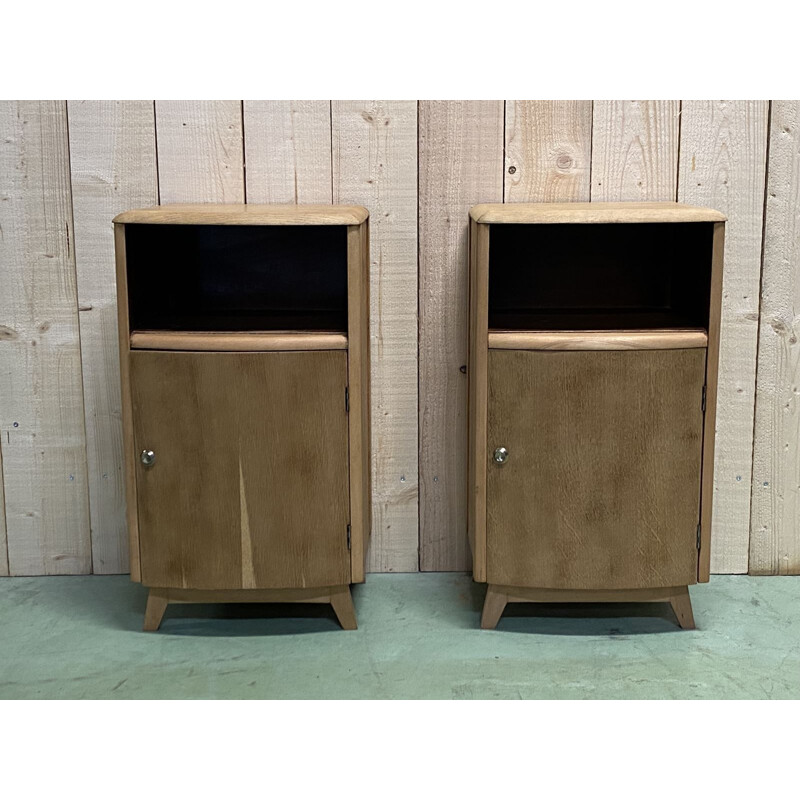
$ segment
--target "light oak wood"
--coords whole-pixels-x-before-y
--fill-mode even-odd
[[[304,589],[246,589],[234,591],[162,588],[151,588],[149,592],[144,627],[144,631],[154,631],[159,628],[168,604],[253,603],[298,603],[331,604],[339,622],[344,630],[357,630],[355,613],[348,585],[335,586]]]
[[[243,203],[245,199],[241,101],[170,101],[156,100],[156,113],[160,203]],[[152,220],[121,217],[116,220],[123,223],[148,222]],[[178,221],[167,224],[182,224]]]
[[[331,120],[329,101],[305,101],[245,100],[243,104],[243,114],[246,172],[247,203],[332,203],[332,189]]]
[[[370,306],[369,229],[368,222],[361,225],[348,227],[348,333],[350,345],[348,355],[349,399],[350,410],[349,429],[350,508],[351,538],[351,582],[356,583],[365,581],[372,526],[372,468],[370,431],[371,427],[369,310]]]
[[[575,590],[528,588],[498,585],[490,583],[487,588],[481,623],[482,629],[494,629],[508,603],[607,603],[669,602],[676,616],[679,626],[684,629],[695,629],[688,586],[619,590]]]
[[[176,204],[130,211],[118,215],[113,221],[126,224],[249,225],[357,225],[365,221],[370,214],[364,206],[328,205],[263,205],[235,203],[229,206],[210,202],[205,205]]]
[[[753,468],[750,549],[749,555],[750,573],[760,575],[800,575],[800,446],[800,387],[798,383],[800,372],[800,179],[800,101],[773,101],[771,119],[760,322],[759,327],[757,384]]]
[[[705,367],[704,349],[582,352],[489,351],[487,491],[487,581],[505,585],[568,589],[616,589],[653,588],[697,582],[697,529],[700,517],[700,490],[703,417],[701,406]],[[491,455],[498,447],[507,447],[510,456],[504,464],[495,463]]]
[[[490,228],[486,225],[478,224],[473,219],[470,224],[470,257],[469,353],[468,372],[469,380],[468,411],[468,534],[473,560],[473,576],[475,580],[481,582],[486,580],[486,476],[487,440],[488,368],[488,268]]]
[[[592,117],[592,101],[517,100],[506,102],[505,127],[505,183],[504,198],[507,203],[527,202],[554,203],[588,201],[590,197],[590,173]]]
[[[151,589],[148,594],[143,626],[143,631],[148,632],[153,632],[159,629],[168,605],[169,601],[166,591],[162,593],[157,590]]]
[[[477,200],[502,200],[503,101],[422,101],[420,105],[419,176],[419,365],[420,569],[433,571],[469,569],[471,561],[466,530],[466,477],[467,337],[468,274],[466,267],[468,238],[465,222],[470,205]]]
[[[504,611],[509,599],[507,594],[492,584],[488,584],[481,619],[481,628],[485,630],[491,630],[495,629]]]
[[[6,532],[10,573],[14,575],[82,574],[91,572],[91,553],[87,464],[73,229],[72,224],[66,103],[52,101],[0,101],[0,175],[4,176],[0,198],[0,413]]]
[[[417,103],[412,101],[333,101],[332,106],[333,165],[334,201],[338,203],[362,203],[370,209],[372,342],[371,379],[373,434],[373,516],[369,568],[374,571],[416,571],[418,567],[418,432],[417,224]]]
[[[332,587],[330,598],[330,602],[340,624],[344,630],[357,630],[357,623],[349,585],[340,587]]]
[[[679,139],[680,101],[659,100],[655,101],[595,101],[593,108],[592,145],[592,176],[591,199],[595,201],[613,202],[622,201],[672,201],[676,198]],[[699,211],[678,207],[673,210],[673,221],[722,221],[707,209]]]
[[[652,350],[706,348],[708,341],[707,333],[703,329],[682,330],[598,331],[573,331],[489,332],[488,337],[489,349],[520,350],[582,350],[587,351],[610,350]]]
[[[681,628],[691,630],[696,629],[688,587],[681,587],[670,599],[670,603]]]
[[[130,372],[130,344],[129,305],[127,287],[127,263],[124,225],[114,223],[116,267],[118,338],[120,360],[121,415],[123,446],[123,467],[125,484],[126,510],[129,550],[129,565],[132,582],[142,582],[139,538],[136,472],[137,465],[135,451],[133,446],[134,438],[132,399]]]
[[[715,222],[713,234],[712,266],[710,296],[709,331],[706,370],[706,402],[703,445],[701,504],[701,528],[698,578],[699,582],[708,582],[710,573],[715,458],[717,394],[720,348],[720,326],[723,297],[723,272],[725,224]]]
[[[348,337],[342,334],[307,332],[239,332],[233,333],[213,332],[133,331],[130,336],[130,348],[148,350],[239,352],[254,351],[298,351],[321,350],[346,350],[348,346]]]
[[[678,200],[710,206],[726,214],[724,298],[721,317],[720,358],[716,425],[715,474],[711,571],[718,573],[746,573],[748,568],[748,556],[758,325],[760,277],[769,105],[768,101],[683,101],[681,116],[681,138]]]
[[[125,511],[125,480],[124,476],[115,272],[109,267],[114,261],[114,232],[109,218],[127,208],[158,202],[154,109],[152,101],[69,101],[68,106],[71,175],[83,387],[87,448],[93,573],[105,574],[129,572],[129,548]]]
[[[661,222],[665,223],[698,222],[715,222],[724,221],[726,217],[722,213],[706,208],[696,208],[672,202],[604,202],[576,203],[540,203],[480,204],[471,208],[470,215],[474,221],[484,224],[598,224]]]
[[[202,589],[293,588],[349,584],[350,566],[347,545],[348,504],[347,417],[345,408],[346,354],[342,352],[266,353],[179,353],[134,351],[130,355],[134,421],[134,453],[150,448],[157,455],[154,466],[136,465],[142,580],[147,586]]]

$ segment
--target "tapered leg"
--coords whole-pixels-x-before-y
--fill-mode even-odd
[[[481,629],[493,630],[498,623],[508,601],[508,595],[497,590],[494,585],[488,584],[481,620]]]
[[[691,630],[695,629],[695,625],[690,597],[688,587],[682,587],[678,592],[671,597],[670,602],[672,608],[682,629]]]
[[[331,592],[330,600],[331,604],[341,626],[345,630],[357,630],[357,623],[349,586],[335,587]]]
[[[146,608],[143,629],[145,631],[155,631],[159,629],[160,625],[168,604],[168,598],[156,590],[151,589],[149,593]]]

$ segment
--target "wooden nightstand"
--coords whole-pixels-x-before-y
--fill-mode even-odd
[[[265,206],[202,205],[161,207],[127,212],[115,218],[126,484],[132,579],[150,587],[144,630],[157,630],[169,602],[331,602],[343,629],[357,627],[348,585],[364,580],[364,562],[370,531],[369,340],[368,211],[356,206]]]
[[[713,481],[714,435],[725,217],[717,211],[669,203],[479,205],[470,212],[469,478],[468,511],[475,580],[489,583],[481,627],[494,628],[508,602],[670,601],[682,628],[694,628],[688,585],[708,581]]]

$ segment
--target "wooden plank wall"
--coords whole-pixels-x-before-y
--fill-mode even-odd
[[[800,243],[800,102],[753,101],[174,101],[0,102],[0,575],[125,572],[126,563],[111,217],[124,208],[171,202],[360,202],[371,210],[373,439],[373,571],[462,570],[469,568],[465,526],[466,245],[468,208],[477,202],[671,200],[714,206],[730,217],[727,229],[712,572],[800,573],[800,379]]]

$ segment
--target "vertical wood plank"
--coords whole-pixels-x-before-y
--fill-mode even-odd
[[[679,202],[712,207],[728,215],[725,237],[720,362],[717,405],[711,567],[714,573],[746,573],[748,564],[752,447],[764,193],[769,105],[767,101],[684,101],[681,116]]]
[[[252,203],[330,203],[332,198],[330,101],[244,101],[244,132],[247,200]]]
[[[85,434],[75,267],[73,246],[66,102],[0,102],[0,172],[4,181],[0,206],[0,262],[4,274],[0,294],[0,425],[10,574],[17,575],[89,573],[91,558]]]
[[[759,333],[751,517],[751,530],[749,571],[753,574],[800,574],[800,400],[800,204],[800,101],[773,101],[771,119]]]
[[[593,111],[591,185],[591,201],[674,201],[676,197],[678,151],[679,101],[595,101]]]
[[[113,217],[126,209],[158,204],[153,101],[83,101],[68,103],[70,149],[81,348],[85,408],[92,542],[93,572],[103,574],[127,572],[129,568],[122,449],[119,349],[118,345]]]
[[[156,124],[160,199],[161,203],[240,203],[245,201],[241,103],[237,101],[156,101]]]
[[[417,103],[405,101],[337,101],[332,104],[333,167],[333,202],[363,204],[370,210],[372,383],[373,520],[369,564],[372,571],[414,571],[418,570],[417,271]]]
[[[590,174],[592,143],[592,101],[507,101],[505,131],[505,202],[557,202],[588,201],[590,197]]]
[[[467,362],[467,314],[468,292],[467,248],[469,207],[480,202],[502,202],[503,189],[503,101],[422,101],[419,108],[419,358],[420,564],[422,570],[467,570],[472,568],[466,529],[466,375],[460,371]]]

